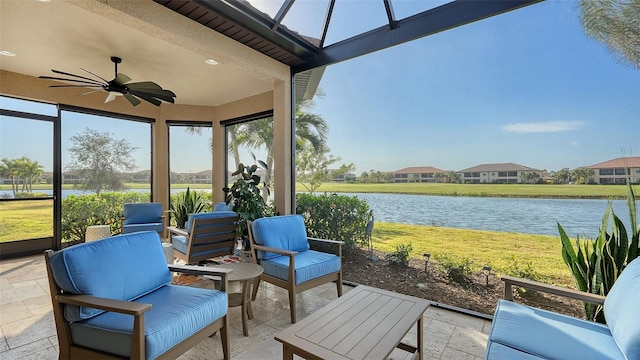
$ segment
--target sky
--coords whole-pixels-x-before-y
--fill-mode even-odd
[[[306,111],[322,116],[329,125],[328,143],[332,154],[341,158],[341,163],[354,163],[357,175],[372,170],[387,172],[411,166],[431,166],[445,170],[460,170],[481,164],[511,162],[548,171],[591,165],[621,156],[640,156],[640,71],[622,63],[599,43],[586,37],[579,22],[576,1],[547,1],[327,67],[319,86],[325,95],[314,99],[315,106]],[[327,37],[327,45],[384,24],[386,19],[382,0],[337,1]],[[24,155],[37,159],[47,172],[52,168],[50,152],[44,158],[38,148],[50,149],[50,129],[23,123],[19,129],[9,129],[7,118],[0,118],[0,157],[19,157]],[[196,172],[211,168],[211,154],[205,152],[209,140],[208,136],[189,136],[179,129],[170,133],[172,144],[171,171]],[[107,122],[97,130],[116,133],[140,148],[134,154],[139,170],[149,169],[149,125]],[[286,26],[312,36],[318,36],[318,23],[303,15],[304,11],[323,12],[327,1],[301,1],[285,22]],[[444,1],[393,0],[398,18],[439,5]],[[63,127],[63,139],[85,129],[87,116],[69,113]],[[277,8],[279,1],[257,2],[267,14]],[[29,134],[29,151],[19,144],[24,133]],[[70,162],[69,154],[64,154],[63,163]],[[305,20],[296,24],[295,18]],[[360,14],[356,22],[352,16]]]

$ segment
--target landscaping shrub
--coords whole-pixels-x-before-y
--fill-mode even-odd
[[[93,225],[109,225],[112,234],[119,233],[121,229],[121,218],[123,215],[123,203],[149,202],[149,193],[129,192],[102,192],[98,194],[70,195],[62,200],[62,228],[61,230],[63,242],[84,242],[85,231],[87,227]]]
[[[360,244],[366,244],[365,230],[368,219],[369,207],[365,201],[359,199],[355,196],[350,196],[324,193],[323,195],[303,194],[297,194],[296,205],[296,213],[304,215],[308,236],[313,237],[327,239],[344,241],[346,246],[355,247]]]
[[[397,245],[395,251],[386,255],[386,259],[389,263],[389,265],[399,267],[407,267],[409,264],[409,258],[410,254],[413,249],[411,243],[407,244],[401,244]]]
[[[531,260],[528,260],[523,269],[518,261],[518,258],[514,255],[512,257],[512,261],[507,270],[506,274],[510,276],[536,281],[540,281],[541,276],[536,272],[534,268]]]
[[[577,235],[574,245],[561,225],[557,224],[562,245],[562,258],[571,271],[577,288],[581,291],[606,296],[626,265],[640,255],[640,228],[637,224],[637,212],[634,191],[627,177],[627,202],[630,219],[630,228],[628,232],[624,224],[614,212],[610,202],[603,217],[598,237],[593,241]],[[602,306],[584,302],[585,319],[602,323],[606,323]]]
[[[470,258],[465,257],[458,259],[451,257],[446,254],[435,254],[435,259],[439,262],[439,267],[444,274],[451,279],[457,282],[462,282],[468,280],[473,271],[472,268],[473,262]]]

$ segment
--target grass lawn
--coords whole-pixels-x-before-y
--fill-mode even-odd
[[[466,258],[471,259],[474,263],[474,270],[478,270],[485,264],[490,265],[495,273],[506,274],[515,266],[515,261],[520,270],[524,270],[530,262],[534,271],[542,281],[548,281],[555,284],[572,286],[571,274],[561,258],[561,238],[553,236],[535,235],[501,232],[447,228],[441,227],[376,222],[372,235],[373,247],[377,250],[389,253],[395,251],[397,246],[411,244],[413,249],[410,257],[422,259],[424,253],[430,253],[433,260],[437,254],[445,254],[452,258],[460,260]]]
[[[317,193],[330,192],[375,193],[394,193],[451,196],[507,197],[556,198],[609,198],[626,199],[627,189],[625,185],[595,185],[523,184],[456,184],[434,183],[402,183],[374,184],[324,183],[316,191]],[[634,192],[640,200],[640,185],[634,185]],[[296,186],[296,191],[305,191],[304,187],[299,182]]]
[[[35,238],[48,237],[53,235],[53,200],[41,200],[39,201],[30,201],[26,202],[14,201],[0,202],[0,242],[4,242],[19,239],[31,239]]]

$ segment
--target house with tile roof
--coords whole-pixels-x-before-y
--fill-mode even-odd
[[[636,184],[640,183],[640,156],[634,157],[621,157],[585,167],[593,170],[594,174],[586,180],[587,183],[598,184],[626,184],[626,173],[625,169],[628,168],[631,182]]]
[[[538,175],[538,178],[543,175],[543,171],[538,169],[533,168],[514,163],[498,163],[496,164],[483,164],[458,171],[461,183],[523,183],[523,174],[529,174],[534,173]]]
[[[428,166],[424,166],[422,167],[409,167],[398,170],[393,172],[393,181],[396,183],[419,182],[436,182],[435,174],[445,172],[445,171],[434,167]]]

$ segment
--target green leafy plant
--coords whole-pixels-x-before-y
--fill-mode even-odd
[[[324,194],[320,195],[301,193],[296,195],[296,213],[304,216],[307,233],[311,237],[344,241],[347,247],[355,247],[359,244],[366,245],[365,230],[369,216],[369,205],[364,201],[359,199],[355,196],[350,196],[334,194]]]
[[[102,192],[99,194],[73,195],[67,196],[62,202],[62,224],[61,233],[63,242],[71,245],[79,242],[83,242],[87,226],[95,225],[109,225],[112,234],[116,234],[120,232],[121,228],[121,219],[123,215],[123,203],[149,202],[149,193],[127,192]]]
[[[507,270],[505,274],[515,277],[522,278],[535,281],[539,281],[541,277],[539,273],[534,269],[532,261],[528,260],[524,266],[524,267],[521,266],[517,257],[512,255],[512,261]]]
[[[446,254],[437,254],[433,257],[439,262],[439,267],[444,274],[448,277],[457,282],[461,282],[469,279],[469,277],[473,272],[472,268],[473,264],[472,260],[466,257],[458,259],[451,257]]]
[[[184,228],[189,214],[198,213],[206,211],[207,203],[197,191],[191,192],[188,186],[187,190],[178,194],[171,200],[170,211],[173,220],[177,228]]]
[[[409,258],[410,254],[413,249],[411,243],[407,244],[400,244],[396,246],[396,250],[394,252],[387,254],[386,259],[391,266],[403,267],[407,267],[409,264]]]
[[[576,287],[581,291],[596,294],[607,295],[609,291],[626,265],[626,264],[639,256],[640,234],[640,228],[637,224],[635,197],[629,179],[627,179],[627,187],[628,191],[627,200],[629,210],[631,230],[629,234],[623,223],[614,212],[610,202],[603,217],[598,237],[594,240],[583,238],[577,235],[574,246],[562,226],[558,223],[558,228],[562,245],[562,258],[571,271]],[[596,305],[584,302],[585,317],[589,320],[605,323],[604,314],[600,305]]]
[[[237,170],[231,174],[238,177],[230,188],[226,187],[222,189],[225,193],[225,198],[226,202],[239,216],[237,233],[245,239],[248,235],[247,222],[263,217],[273,215],[274,211],[266,202],[261,193],[261,185],[268,190],[268,185],[266,182],[261,184],[261,178],[256,173],[258,169],[258,165],[245,166],[244,164],[240,163]],[[266,170],[268,169],[267,165],[262,161],[257,160],[260,167]]]

